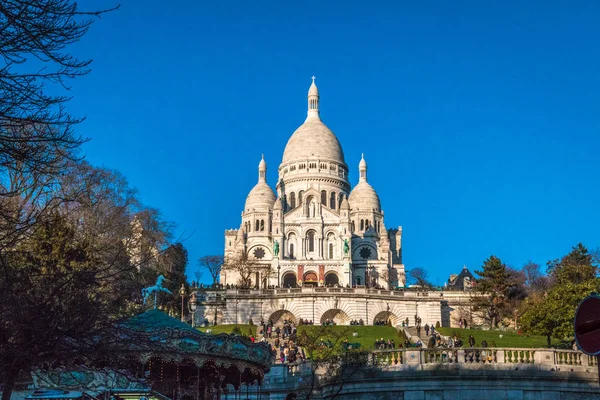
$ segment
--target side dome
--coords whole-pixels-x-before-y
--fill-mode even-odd
[[[272,209],[275,202],[276,198],[275,194],[271,187],[265,182],[258,182],[254,187],[249,193],[246,200],[244,209],[245,211],[253,209]]]
[[[296,161],[318,158],[322,160],[327,160],[336,162],[341,164],[345,164],[345,160],[342,148],[340,142],[331,130],[318,118],[308,118],[292,135],[288,141],[283,154],[282,164],[287,164]]]
[[[258,169],[259,175],[258,183],[253,188],[248,195],[245,204],[244,211],[248,211],[252,209],[272,209],[276,199],[275,194],[271,187],[266,183],[266,176],[267,166],[263,156],[260,161]]]
[[[367,164],[364,158],[364,153],[359,164],[359,182],[352,191],[349,196],[348,199],[352,211],[359,210],[365,210],[370,211],[374,210],[381,213],[381,206],[379,197],[371,185],[367,182]]]
[[[380,200],[379,197],[371,185],[367,182],[359,182],[349,195],[348,200],[350,204],[350,207],[353,211],[358,210],[366,210],[370,211],[374,209],[375,211],[380,212],[381,210]]]

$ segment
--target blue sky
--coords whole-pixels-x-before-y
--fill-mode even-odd
[[[175,236],[185,237],[190,259],[190,277],[199,256],[223,253],[223,230],[238,227],[246,195],[257,181],[257,165],[263,152],[268,165],[268,182],[274,187],[285,143],[306,116],[306,95],[313,73],[321,92],[321,118],[335,132],[343,146],[353,185],[358,181],[358,163],[363,152],[369,166],[369,180],[381,197],[387,227],[404,226],[404,261],[407,268],[423,267],[437,284],[466,265],[474,271],[493,253],[515,268],[530,260],[541,263],[565,254],[579,241],[591,248],[600,247],[600,112],[600,3],[595,1],[459,2],[282,2],[212,2],[148,0],[123,2],[119,10],[104,16],[73,49],[80,57],[93,57],[92,73],[73,82],[71,112],[88,118],[77,131],[92,140],[82,148],[90,163],[120,170],[140,192],[143,201],[177,224]],[[112,6],[116,1],[82,1],[82,7]]]

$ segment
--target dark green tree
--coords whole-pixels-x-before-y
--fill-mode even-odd
[[[499,324],[505,317],[512,316],[511,303],[511,293],[516,285],[515,278],[511,272],[503,262],[497,257],[492,254],[484,263],[481,271],[475,271],[480,277],[475,286],[475,290],[478,296],[474,296],[472,302],[473,310],[485,321],[493,327],[498,327]]]
[[[575,245],[571,252],[559,260],[553,260],[548,263],[550,273],[552,277],[552,284],[544,295],[530,297],[524,307],[524,311],[521,317],[521,327],[526,333],[546,336],[549,348],[553,337],[563,339],[573,337],[573,323],[574,315],[577,305],[589,294],[600,289],[600,282],[597,277],[598,267],[592,256],[582,244]]]

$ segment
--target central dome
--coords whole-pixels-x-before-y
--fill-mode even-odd
[[[334,133],[321,121],[319,114],[319,93],[313,77],[313,81],[308,92],[308,114],[305,121],[293,134],[288,141],[283,154],[282,166],[298,161],[305,161],[310,159],[334,162],[345,166],[345,160],[341,145]]]
[[[344,154],[339,141],[332,131],[317,117],[309,117],[293,134],[288,141],[283,154],[282,164],[286,164],[291,162],[316,158],[323,160],[335,161],[341,164],[345,164]]]

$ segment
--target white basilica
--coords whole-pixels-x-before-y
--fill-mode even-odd
[[[402,261],[402,228],[386,229],[383,212],[378,195],[367,179],[367,164],[363,157],[360,162],[358,183],[352,189],[342,148],[336,136],[320,119],[319,94],[314,78],[308,92],[308,114],[306,120],[290,137],[284,151],[275,192],[266,182],[266,163],[263,158],[258,165],[258,182],[247,196],[239,229],[225,231],[225,263],[247,258],[253,267],[252,284],[257,287],[335,286],[396,288],[405,286],[405,273]],[[237,270],[224,268],[221,273],[221,284],[238,284],[240,275]]]

